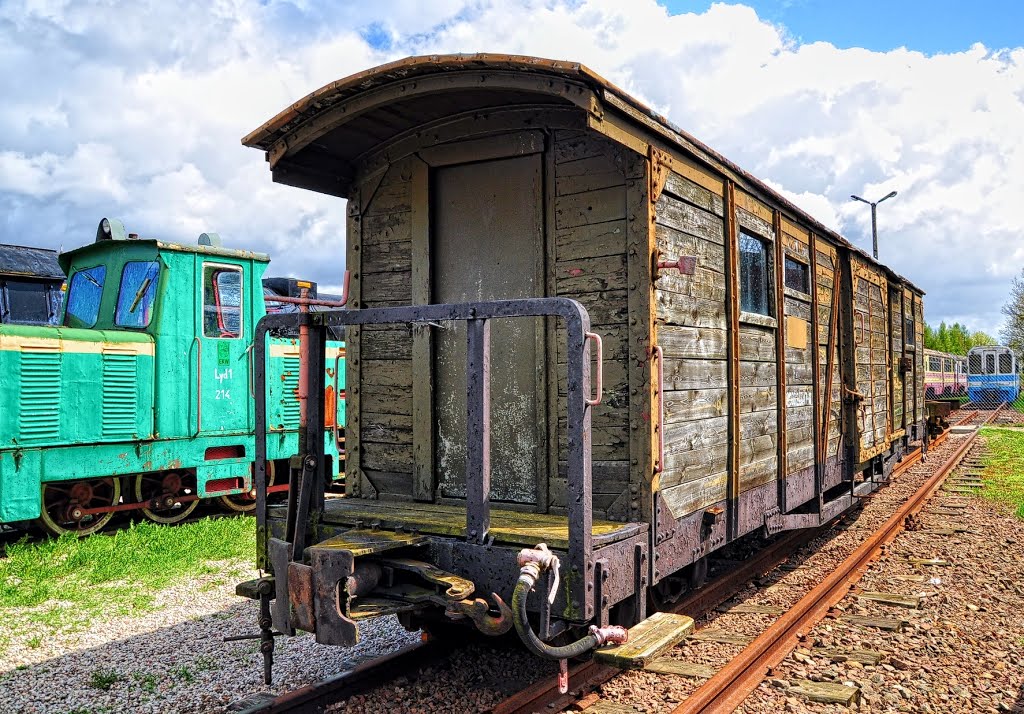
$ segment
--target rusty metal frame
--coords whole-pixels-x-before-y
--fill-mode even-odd
[[[773,230],[775,234],[774,249],[775,255],[776,311],[778,322],[775,332],[776,358],[777,440],[776,466],[777,470],[777,505],[780,511],[787,512],[786,497],[786,481],[788,473],[788,448],[786,367],[786,344],[785,295],[784,287],[785,279],[785,259],[780,212],[776,208],[773,212]]]
[[[727,181],[724,199],[724,214],[726,223],[727,329],[727,382],[729,409],[728,418],[727,495],[726,522],[727,542],[738,537],[739,509],[740,451],[739,445],[740,423],[740,350],[739,346],[740,312],[738,246],[735,185],[732,181]]]
[[[261,563],[267,561],[266,442],[268,431],[266,401],[267,334],[306,325],[310,338],[311,360],[306,379],[322,381],[326,330],[332,327],[406,323],[415,324],[460,320],[468,322],[467,407],[468,424],[477,424],[470,434],[467,452],[467,487],[475,480],[481,481],[467,492],[467,532],[478,546],[484,541],[490,508],[486,483],[487,461],[486,376],[489,365],[486,335],[489,319],[536,317],[560,317],[567,332],[568,360],[568,528],[569,534],[568,565],[573,574],[566,578],[570,590],[568,600],[584,621],[594,614],[594,600],[587,596],[593,584],[591,437],[591,408],[586,402],[590,392],[590,341],[584,336],[590,329],[589,314],[579,302],[566,298],[536,298],[484,302],[268,315],[258,323],[255,336],[256,456],[257,523]],[[285,532],[291,562],[300,561],[323,504],[323,430],[320,397],[310,399],[307,434],[304,441],[303,476],[296,500],[293,532]],[[322,383],[309,384],[309,395],[323,395]],[[481,474],[479,479],[472,479],[473,472]]]

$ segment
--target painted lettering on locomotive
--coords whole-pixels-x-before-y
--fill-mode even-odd
[[[324,330],[346,325],[349,391],[346,499],[323,500],[321,439],[313,432],[299,448],[309,476],[289,506],[259,506],[260,561],[272,574],[239,592],[263,599],[281,632],[311,631],[322,644],[353,645],[364,618],[394,611],[411,627],[434,629],[461,620],[491,635],[515,627],[530,650],[557,659],[595,647],[646,617],[648,601],[670,602],[705,573],[708,554],[743,535],[817,526],[843,513],[886,480],[897,460],[925,434],[922,292],[736,166],[580,64],[513,56],[457,55],[409,58],[332,83],[288,108],[242,141],[266,152],[274,180],[347,199],[351,308],[299,318],[275,314],[261,321],[259,331],[306,324],[311,394],[324,359]],[[569,649],[554,648],[550,640],[581,632]],[[536,582],[544,594],[526,598]]]
[[[269,260],[264,254],[221,248],[215,234],[204,234],[199,245],[190,246],[128,236],[119,221],[103,219],[94,243],[59,255],[61,266],[70,278],[60,326],[0,325],[0,460],[0,523],[38,522],[47,532],[87,535],[104,527],[117,511],[140,510],[150,520],[169,524],[186,518],[203,498],[218,498],[226,509],[253,510],[254,410],[251,349],[255,325],[266,312],[260,280]],[[271,491],[286,489],[287,457],[297,451],[299,358],[296,338],[272,338],[265,357],[272,377],[266,389],[273,408],[267,415],[272,436],[267,442]],[[344,408],[344,344],[330,341],[324,386],[332,398],[323,445],[331,477],[338,477],[338,439]]]

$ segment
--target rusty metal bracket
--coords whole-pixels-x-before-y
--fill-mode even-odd
[[[654,279],[657,280],[660,276],[660,270],[678,270],[681,275],[693,275],[695,272],[697,256],[680,256],[674,260],[668,259],[658,259],[655,266]]]
[[[649,195],[651,204],[655,204],[660,197],[673,167],[673,158],[669,153],[650,145],[648,152],[648,157],[650,164],[650,178]]]
[[[479,598],[456,601],[448,603],[446,615],[451,618],[467,617],[481,633],[490,636],[500,636],[510,631],[514,624],[512,611],[497,593],[491,593],[491,597],[498,610],[499,615],[492,615],[487,600]]]

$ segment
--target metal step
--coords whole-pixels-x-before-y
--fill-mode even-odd
[[[661,612],[657,612],[628,630],[628,639],[624,644],[602,648],[595,651],[594,660],[600,663],[624,669],[641,669],[686,638],[694,629],[694,620],[687,616]]]

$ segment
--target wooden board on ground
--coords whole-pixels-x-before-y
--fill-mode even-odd
[[[909,557],[908,559],[911,564],[925,566],[950,566],[952,562],[937,558],[921,558]]]
[[[858,599],[876,602],[881,604],[914,609],[920,609],[922,600],[921,596],[915,595],[908,595],[895,593],[875,592],[862,592],[857,595]]]
[[[852,649],[848,650],[835,648],[819,647],[812,648],[812,654],[823,656],[828,658],[834,662],[856,661],[862,664],[874,666],[879,664],[884,657],[881,653],[869,650],[861,649]]]
[[[610,701],[609,700],[601,699],[588,707],[584,710],[590,714],[636,714],[637,710],[631,706]]]
[[[669,656],[663,656],[647,664],[644,670],[664,674],[670,674],[693,678],[711,679],[718,671],[715,667],[706,664],[696,663],[675,659]]]
[[[787,689],[788,693],[804,697],[812,701],[824,703],[836,703],[851,707],[860,700],[860,688],[827,682],[815,682],[808,680],[794,680],[793,685]]]
[[[777,615],[785,612],[785,608],[776,606],[755,604],[751,603],[743,603],[732,605],[724,604],[715,609],[719,612],[729,614],[754,614]]]
[[[594,654],[594,661],[624,669],[641,669],[687,637],[694,629],[694,620],[686,616],[663,612],[656,612],[645,620],[629,629],[629,635],[626,643],[596,650]]]
[[[909,625],[909,621],[901,619],[878,617],[872,617],[853,615],[843,615],[839,619],[844,622],[864,627],[869,627],[889,631],[901,631],[905,626]]]
[[[732,644],[745,646],[751,642],[752,638],[744,635],[729,632],[717,629],[703,629],[692,634],[689,639],[697,641],[718,643],[721,644]]]

